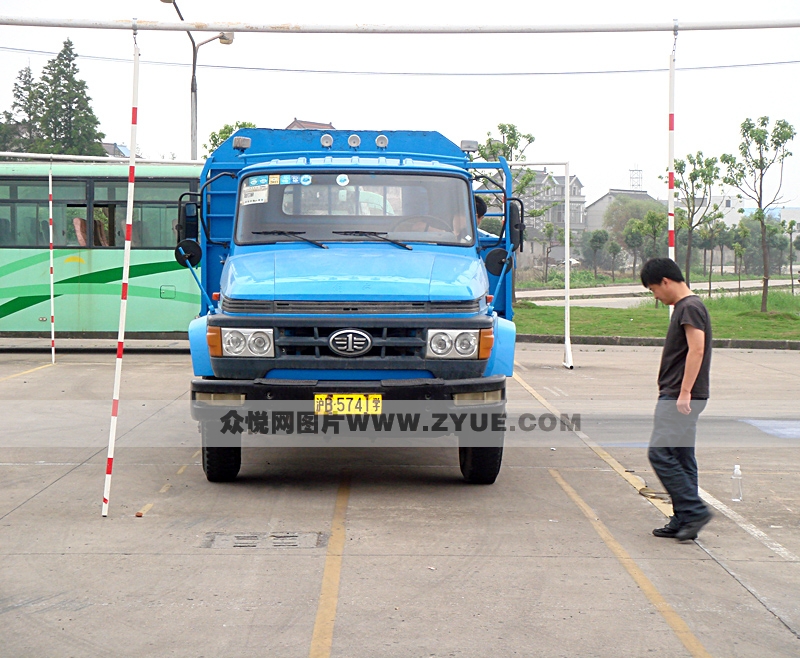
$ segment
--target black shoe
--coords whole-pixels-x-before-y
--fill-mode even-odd
[[[682,525],[675,534],[675,538],[679,541],[693,540],[697,537],[699,532],[712,518],[713,514],[709,511],[707,515],[696,520],[688,522]]]
[[[674,538],[678,532],[678,528],[670,526],[668,523],[664,527],[653,529],[652,534],[657,537],[670,538]]]

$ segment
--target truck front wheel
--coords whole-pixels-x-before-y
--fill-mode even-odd
[[[467,482],[471,484],[493,484],[498,476],[501,467],[503,447],[459,447],[459,461],[462,474]]]
[[[241,445],[235,446],[210,446],[207,437],[207,429],[203,423],[201,428],[202,438],[202,459],[203,469],[209,482],[232,482],[237,476],[241,466]]]

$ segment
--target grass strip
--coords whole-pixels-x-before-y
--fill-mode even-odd
[[[711,315],[714,338],[725,338],[759,340],[800,340],[800,296],[792,297],[790,293],[774,291],[769,294],[769,312],[760,313],[760,294],[727,295],[704,301]],[[626,309],[583,307],[571,307],[571,333],[577,336],[615,336],[664,338],[669,320],[668,309],[660,304],[656,310],[654,300],[644,300],[639,306]],[[540,306],[528,301],[522,301],[515,305],[514,320],[519,334],[563,335],[564,331],[564,307]]]

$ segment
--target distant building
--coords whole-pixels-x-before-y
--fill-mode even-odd
[[[130,151],[128,147],[115,143],[108,143],[104,142],[101,144],[104,149],[109,157],[127,158],[130,157]]]
[[[551,222],[557,229],[563,229],[565,225],[565,176],[556,176],[544,169],[529,169],[536,174],[535,181],[520,196],[525,206],[526,218],[526,234],[528,245],[523,253],[518,255],[518,266],[523,267],[533,266],[544,254],[544,248],[540,242],[544,225]],[[570,228],[573,235],[582,233],[586,229],[585,212],[585,197],[583,193],[583,184],[576,175],[570,175]],[[564,258],[564,247],[554,245],[549,258],[554,261]],[[544,210],[544,214],[533,218],[531,210]],[[514,169],[515,178],[519,177],[523,170]]]
[[[322,123],[310,121],[305,121],[294,118],[293,122],[288,125],[285,129],[292,130],[335,130],[334,126],[330,123]]]
[[[586,218],[585,226],[585,230],[592,231],[604,228],[604,217],[607,209],[618,197],[626,197],[663,203],[655,199],[645,191],[639,190],[615,189],[609,189],[609,191],[588,206],[586,206],[585,214]]]
[[[545,169],[541,170],[531,169],[536,175],[535,181],[520,196],[524,204],[527,219],[526,223],[529,233],[540,230],[547,223],[552,223],[558,227],[563,229],[565,220],[564,211],[564,176],[554,176]],[[571,182],[570,197],[570,224],[572,231],[583,231],[585,227],[585,198],[582,191],[583,186],[578,177],[573,175],[569,177]],[[532,219],[531,210],[546,210],[543,215]],[[523,170],[514,169],[515,181],[519,178]],[[476,189],[486,189],[486,185],[482,184]]]

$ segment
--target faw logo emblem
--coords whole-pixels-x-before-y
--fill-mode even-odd
[[[349,357],[356,357],[368,353],[372,346],[372,337],[367,332],[356,329],[343,329],[334,332],[329,338],[328,343],[331,350],[338,355]]]

